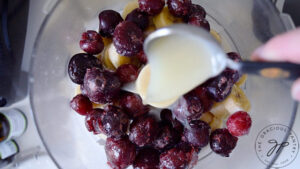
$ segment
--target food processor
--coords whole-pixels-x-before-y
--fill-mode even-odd
[[[28,78],[29,84],[29,97],[30,107],[34,115],[34,120],[40,137],[45,148],[58,168],[68,169],[85,168],[89,169],[108,168],[103,145],[103,139],[90,133],[86,130],[83,117],[73,112],[69,106],[69,102],[74,95],[75,90],[67,74],[67,65],[71,57],[75,54],[81,52],[78,44],[81,33],[88,29],[98,30],[98,13],[105,9],[111,9],[121,12],[124,7],[130,0],[112,0],[108,1],[102,0],[48,0],[42,9],[45,16],[34,42],[33,51],[27,54],[31,56],[26,65],[30,69]],[[274,125],[274,130],[279,129],[285,130],[282,135],[271,131],[268,137],[276,138],[280,143],[286,142],[293,133],[290,129],[293,125],[298,108],[296,103],[290,96],[291,81],[267,79],[256,76],[250,76],[243,87],[252,105],[250,113],[253,123],[249,135],[240,138],[236,147],[229,158],[222,157],[208,150],[199,153],[199,163],[193,168],[203,168],[212,169],[216,168],[235,169],[270,168],[271,165],[280,167],[284,164],[275,162],[280,153],[286,153],[284,149],[279,149],[278,153],[273,153],[269,156],[265,155],[272,146],[267,144],[262,147],[264,141],[261,135]],[[213,28],[222,38],[222,46],[225,52],[236,51],[246,60],[250,57],[251,52],[272,37],[286,31],[292,27],[287,16],[279,17],[279,12],[269,0],[193,0],[193,3],[199,4],[204,7],[207,13],[207,18]],[[295,154],[285,164],[294,160]],[[295,149],[298,151],[299,146]]]

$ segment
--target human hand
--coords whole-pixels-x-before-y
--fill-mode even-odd
[[[276,36],[269,41],[264,45],[258,48],[252,55],[252,59],[256,60],[269,61],[284,61],[296,63],[300,64],[300,28],[297,29],[277,36]],[[299,79],[295,81],[292,87],[291,92],[293,98],[299,101],[300,101],[300,76]]]

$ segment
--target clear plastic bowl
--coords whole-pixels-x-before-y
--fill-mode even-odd
[[[86,130],[83,117],[71,111],[69,104],[70,99],[74,96],[74,87],[68,77],[67,72],[67,64],[72,55],[80,51],[79,44],[80,34],[87,29],[98,29],[98,15],[101,10],[108,9],[113,9],[121,12],[128,0],[84,0],[62,0],[57,3],[44,22],[37,39],[34,51],[32,56],[30,94],[31,103],[40,135],[49,153],[58,167],[66,169],[81,169],[108,168],[103,146],[96,141],[99,140]],[[252,104],[251,114],[253,122],[250,134],[239,139],[237,146],[229,158],[222,157],[213,153],[202,153],[198,164],[195,168],[204,167],[208,169],[221,168],[240,169],[267,168],[278,154],[263,158],[256,150],[257,138],[260,132],[267,126],[274,124],[289,126],[293,124],[294,116],[297,109],[296,104],[291,98],[289,93],[290,83],[285,81],[279,81],[250,76],[245,84],[245,90]],[[247,60],[252,51],[273,36],[286,30],[276,10],[268,0],[201,0],[193,0],[194,3],[199,3],[206,9],[212,28],[222,35],[222,45],[226,51],[237,51]],[[283,134],[278,138],[281,142],[286,138],[287,134]],[[261,151],[267,151],[270,147],[263,147]]]

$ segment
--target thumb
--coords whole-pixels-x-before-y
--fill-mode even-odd
[[[296,80],[298,81],[295,81],[292,87],[292,95],[294,99],[299,101],[300,103],[300,79]]]
[[[286,61],[290,62],[299,63],[300,65],[300,28],[297,29],[277,36],[273,38],[268,42],[264,45],[259,48],[252,54],[252,58],[256,60],[277,61]]]

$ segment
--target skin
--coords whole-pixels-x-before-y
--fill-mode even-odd
[[[280,35],[278,35],[273,38],[265,44],[257,49],[256,50],[252,55],[252,59],[254,60],[267,61],[286,61],[295,63],[300,64],[300,46],[299,48],[300,40],[300,28],[298,28],[294,30]],[[298,78],[294,83],[291,90],[291,94],[294,99],[298,101],[300,101],[300,78]]]

